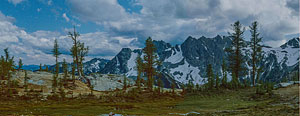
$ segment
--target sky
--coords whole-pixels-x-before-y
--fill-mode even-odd
[[[103,58],[110,59],[118,53],[121,49],[126,47],[134,49],[143,47],[146,39],[150,36],[155,40],[163,40],[173,45],[182,43],[189,35],[198,38],[202,36],[213,37],[220,35],[226,36],[231,30],[231,25],[236,21],[240,21],[246,30],[244,39],[249,40],[249,30],[248,26],[254,21],[258,21],[259,25],[259,31],[263,39],[263,44],[270,46],[277,47],[294,37],[299,37],[299,0],[0,0],[0,55],[3,55],[3,49],[8,47],[11,54],[15,56],[15,60],[22,59],[25,64],[54,64],[55,59],[51,54],[51,50],[55,39],[59,41],[60,50],[63,54],[60,56],[60,60],[65,59],[72,62],[69,50],[72,45],[72,40],[66,35],[75,26],[77,31],[81,34],[79,39],[87,45],[90,49],[87,60],[94,58]]]

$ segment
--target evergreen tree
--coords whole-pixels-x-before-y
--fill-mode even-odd
[[[235,89],[236,88],[240,85],[239,82],[239,77],[244,75],[246,73],[242,72],[245,71],[245,67],[242,67],[242,63],[244,62],[244,57],[242,54],[242,50],[245,46],[244,39],[243,41],[243,36],[245,28],[243,28],[239,21],[237,21],[232,25],[234,33],[229,33],[229,34],[232,39],[232,43],[230,47],[228,48],[226,48],[226,52],[228,52],[229,57],[228,61],[230,62],[230,66],[232,73],[232,85]]]
[[[42,64],[40,62],[39,71],[42,71]]]
[[[53,55],[54,56],[56,60],[55,59],[56,63],[56,65],[55,72],[57,78],[58,76],[59,70],[59,66],[58,61],[59,55],[61,55],[60,51],[59,53],[59,48],[58,43],[56,38],[54,42],[54,47],[52,51]]]
[[[72,78],[75,79],[75,73],[77,69],[77,73],[80,79],[82,79],[82,78],[87,81],[88,86],[91,86],[90,80],[84,76],[83,67],[83,63],[85,56],[87,56],[89,49],[88,47],[85,47],[84,43],[81,43],[78,39],[80,35],[77,31],[76,33],[75,27],[74,25],[74,30],[73,32],[69,32],[69,36],[73,41],[73,45],[71,49],[70,49],[72,57],[73,57],[73,61],[72,74]],[[74,72],[74,76],[73,74]]]
[[[222,66],[222,84],[221,84],[223,87],[227,87],[227,71],[225,61],[223,57]]]
[[[79,42],[78,46],[78,50],[79,52],[78,51],[79,59],[79,64],[81,75],[85,76],[84,75],[83,70],[83,61],[84,61],[86,56],[87,56],[89,49],[88,45],[86,48],[84,44],[84,43]]]
[[[77,31],[76,33],[75,27],[74,25],[74,29],[73,33],[71,32],[69,32],[69,36],[73,41],[73,45],[70,51],[71,51],[71,54],[73,58],[74,64],[73,62],[74,68],[75,71],[77,69],[78,74],[81,79],[82,76],[80,70],[80,66],[79,57],[78,52],[79,54],[79,43],[78,39],[80,35]]]
[[[209,89],[213,89],[214,85],[214,77],[213,73],[212,66],[211,64],[208,64],[206,72],[207,72],[208,84]]]
[[[155,45],[154,45],[152,40],[150,36],[146,41],[146,45],[144,49],[143,50],[144,55],[145,67],[144,67],[146,75],[147,75],[147,85],[149,90],[152,91],[154,79],[153,78],[155,74],[156,76],[156,72],[154,67],[157,66],[158,61],[157,60],[157,55],[155,53],[156,50]]]
[[[5,50],[4,48],[5,57],[3,56],[1,56],[0,60],[1,64],[0,73],[1,79],[7,79],[8,83],[8,87],[10,88],[11,82],[11,72],[12,74],[15,70],[14,59],[14,57],[10,57],[9,52],[7,47]],[[9,90],[8,92],[10,92]]]
[[[138,89],[140,89],[141,83],[141,78],[143,71],[144,71],[142,58],[139,56],[136,58],[136,63],[137,77],[136,84],[138,87]]]
[[[23,63],[22,64],[22,59],[19,59],[18,70],[19,71],[22,69]]]
[[[262,37],[260,37],[260,33],[258,31],[258,26],[257,28],[258,24],[257,21],[254,21],[251,26],[249,26],[251,34],[250,46],[251,50],[251,56],[252,72],[252,83],[254,87],[255,85],[255,79],[258,78],[258,77],[255,78],[256,74],[258,69],[257,68],[259,62],[261,61],[262,57],[262,47],[261,43],[262,41]]]

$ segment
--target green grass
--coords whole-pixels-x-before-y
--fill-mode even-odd
[[[200,115],[269,115],[284,115],[295,114],[296,110],[287,107],[283,105],[275,106],[271,106],[270,104],[277,100],[277,97],[273,97],[271,98],[262,96],[262,99],[250,99],[253,94],[255,90],[250,88],[251,89],[243,89],[236,91],[224,90],[222,91],[206,92],[194,94],[188,94],[183,97],[185,98],[179,97],[173,100],[171,96],[164,96],[152,98],[143,98],[143,101],[139,102],[130,101],[124,102],[104,102],[98,99],[83,99],[79,100],[57,101],[41,101],[36,103],[32,101],[16,100],[0,100],[0,115],[7,115],[11,114],[18,115],[22,114],[29,115],[54,115],[90,116],[98,115],[103,114],[107,114],[111,112],[128,115],[170,115],[170,113],[186,113],[194,111],[200,113]],[[145,97],[145,95],[142,95],[138,97]]]

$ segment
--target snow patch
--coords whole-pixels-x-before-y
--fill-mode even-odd
[[[165,62],[169,62],[173,64],[175,64],[181,61],[182,61],[183,57],[182,53],[181,46],[179,46],[179,51],[175,50],[177,49],[172,50],[172,54],[170,57],[165,60]],[[172,55],[174,54],[175,52],[175,55]]]
[[[190,80],[194,80],[192,81],[194,85],[199,84],[201,84],[199,85],[205,84],[206,80],[206,79],[201,77],[199,74],[200,70],[196,67],[194,67],[190,65],[184,60],[184,64],[172,69],[170,69],[170,73],[174,76],[175,80],[184,83],[182,84],[187,84]]]

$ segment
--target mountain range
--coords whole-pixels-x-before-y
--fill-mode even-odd
[[[169,87],[169,83],[175,80],[177,83],[186,84],[189,82],[196,84],[203,84],[207,82],[206,73],[206,68],[208,64],[212,64],[214,73],[220,75],[222,72],[221,67],[222,59],[227,57],[229,55],[224,50],[225,48],[230,46],[232,41],[229,37],[217,35],[216,37],[210,38],[204,37],[196,38],[189,36],[182,44],[172,45],[163,41],[158,41],[154,40],[153,42],[156,47],[156,52],[159,57],[159,60],[163,61],[163,65],[158,69],[163,72],[163,76],[162,80],[164,81],[166,87]],[[284,78],[288,76],[292,72],[299,71],[299,38],[294,38],[279,47],[275,47],[263,46],[263,58],[260,64],[263,68],[260,79],[264,81],[280,82]],[[84,63],[84,72],[87,74],[93,73],[112,74],[124,74],[129,77],[136,78],[137,75],[135,60],[139,56],[143,56],[142,49],[137,49],[123,48],[115,57],[110,60],[99,58],[95,58]],[[251,70],[251,66],[249,62],[250,54],[250,47],[243,48],[243,53],[246,57],[243,65]],[[240,79],[250,79],[250,70],[246,70],[246,75]],[[228,81],[231,81],[231,74],[228,72]],[[55,66],[49,66],[50,71]]]

